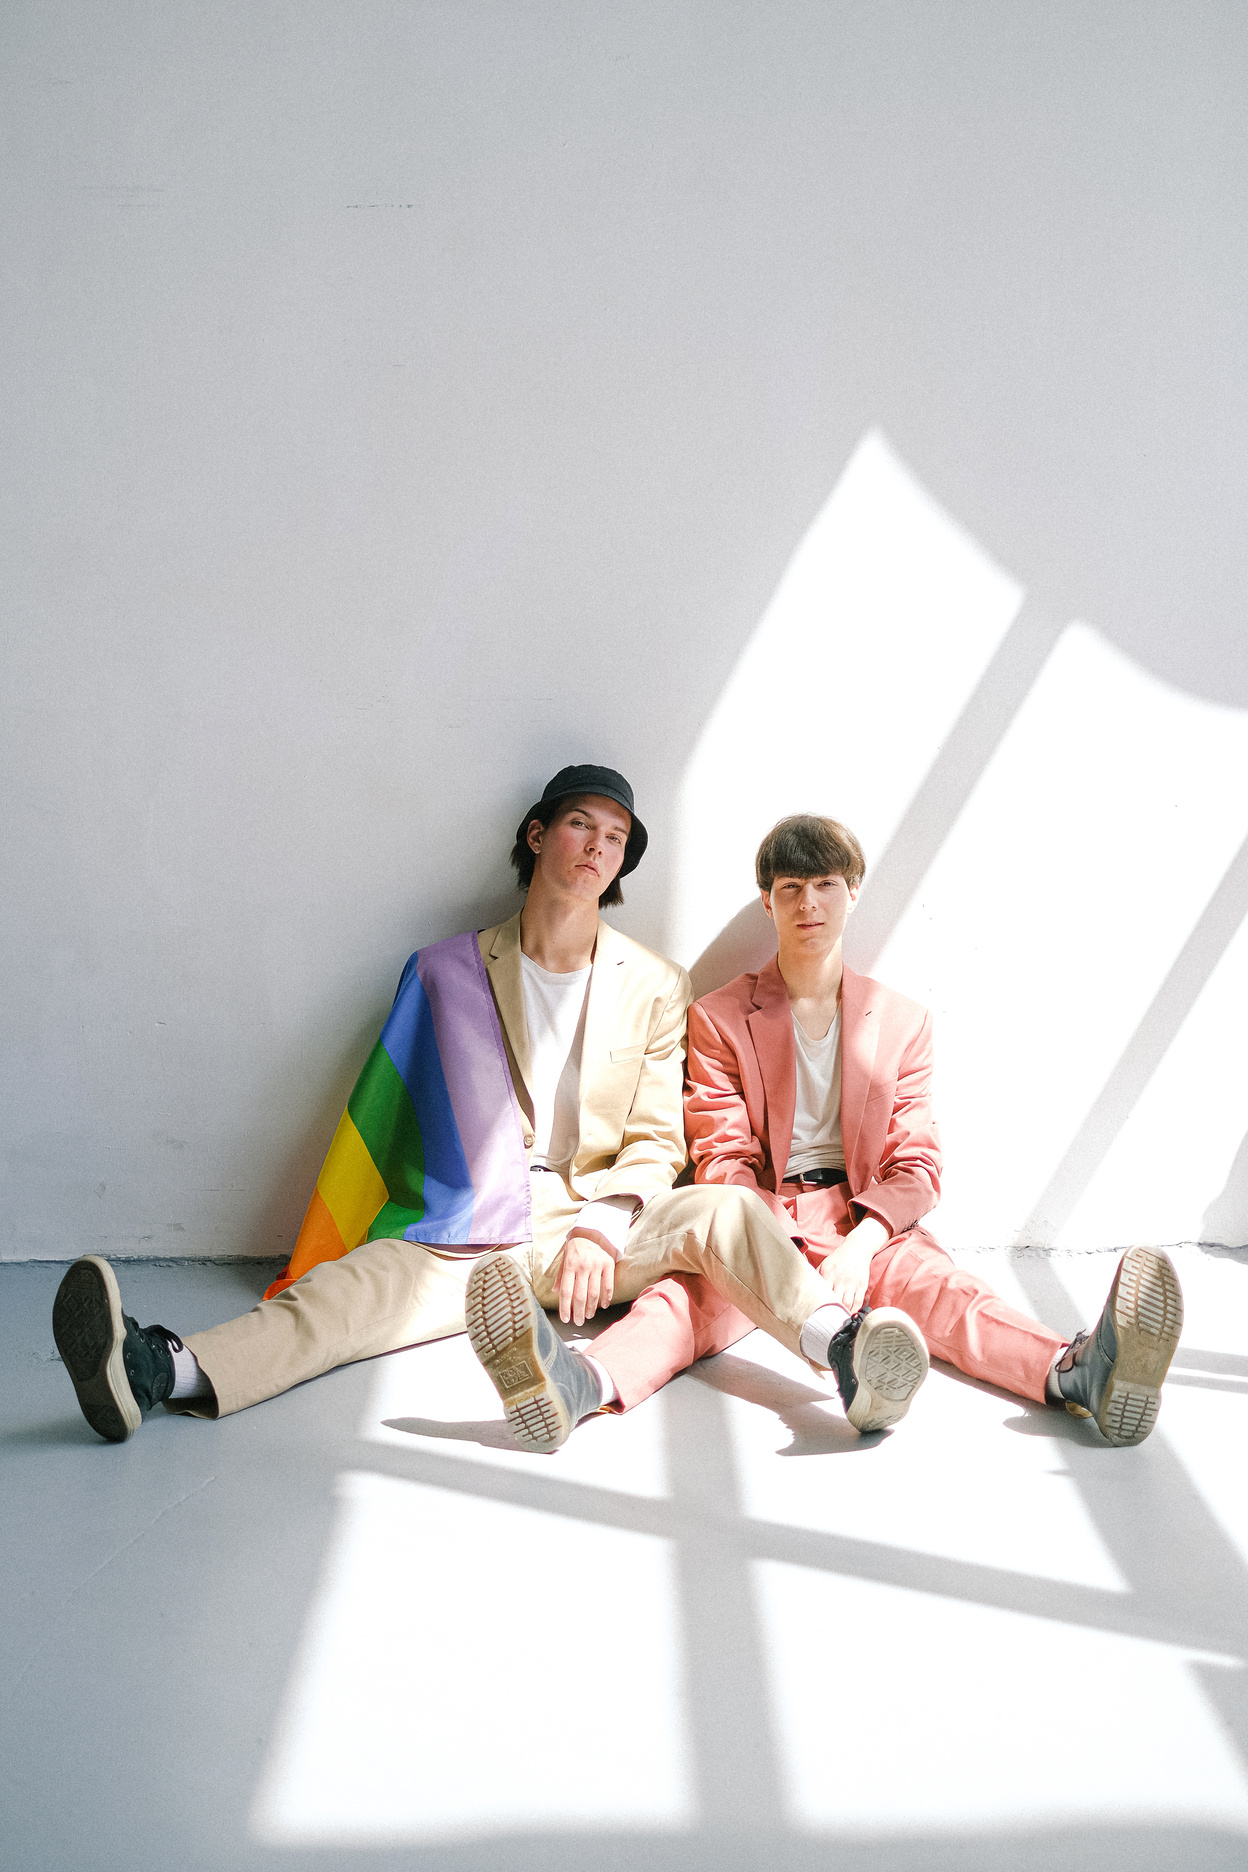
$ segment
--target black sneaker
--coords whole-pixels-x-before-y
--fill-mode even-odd
[[[929,1355],[921,1333],[905,1313],[891,1306],[873,1309],[865,1304],[831,1339],[828,1357],[849,1422],[862,1433],[884,1429],[903,1418],[929,1370]]]
[[[1161,1387],[1178,1342],[1183,1320],[1183,1302],[1177,1274],[1169,1257],[1159,1250],[1134,1246],[1121,1258],[1102,1314],[1093,1333],[1080,1332],[1055,1367],[1058,1387],[1070,1413],[1094,1417],[1103,1436],[1114,1446],[1131,1446],[1142,1442],[1150,1433],[1159,1412]]]
[[[117,1281],[109,1263],[92,1254],[75,1261],[60,1284],[53,1306],[53,1334],[58,1350],[75,1387],[80,1406],[91,1427],[106,1440],[124,1442],[138,1429],[145,1414],[170,1395],[174,1381],[173,1349],[182,1350],[182,1340],[162,1326],[142,1328],[122,1311]]]
[[[465,1294],[465,1315],[469,1340],[505,1405],[508,1425],[518,1442],[534,1453],[552,1453],[563,1444],[581,1418],[601,1408],[601,1384],[591,1365],[557,1336],[522,1269],[511,1254],[500,1252],[481,1257],[472,1270]]]

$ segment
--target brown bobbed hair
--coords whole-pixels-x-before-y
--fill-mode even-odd
[[[527,831],[535,819],[546,829],[560,813],[574,809],[578,803],[578,795],[563,797],[536,807],[516,841],[510,855],[510,862],[518,874],[518,890],[527,891],[534,875],[536,855],[527,843]],[[600,909],[620,905],[624,902],[618,874],[598,899]]]
[[[865,856],[855,835],[838,821],[821,815],[799,814],[783,818],[765,836],[756,854],[756,878],[760,890],[770,892],[776,877],[807,878],[834,874],[842,876],[851,888],[860,885],[865,874]]]

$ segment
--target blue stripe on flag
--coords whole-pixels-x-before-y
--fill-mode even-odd
[[[404,1230],[404,1239],[443,1246],[470,1240],[475,1194],[439,1054],[431,1008],[416,971],[417,955],[413,954],[404,970],[392,1010],[382,1030],[381,1041],[409,1093],[419,1126],[424,1156],[424,1217]]]

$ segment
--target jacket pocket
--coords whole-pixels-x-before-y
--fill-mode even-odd
[[[613,1049],[609,1052],[612,1065],[624,1064],[641,1060],[645,1053],[645,1042],[637,1045]]]

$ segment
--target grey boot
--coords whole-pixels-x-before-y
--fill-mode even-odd
[[[1080,1332],[1054,1368],[1059,1390],[1071,1414],[1093,1416],[1106,1440],[1119,1447],[1141,1443],[1150,1433],[1159,1411],[1161,1387],[1179,1340],[1183,1317],[1183,1301],[1176,1271],[1168,1256],[1156,1249],[1134,1246],[1122,1257],[1097,1326],[1092,1333]]]
[[[471,1344],[505,1404],[508,1423],[518,1442],[535,1453],[551,1453],[566,1441],[579,1419],[598,1410],[602,1401],[600,1381],[588,1362],[558,1337],[515,1258],[506,1252],[496,1252],[478,1260],[468,1281],[465,1302],[467,1329]]]

